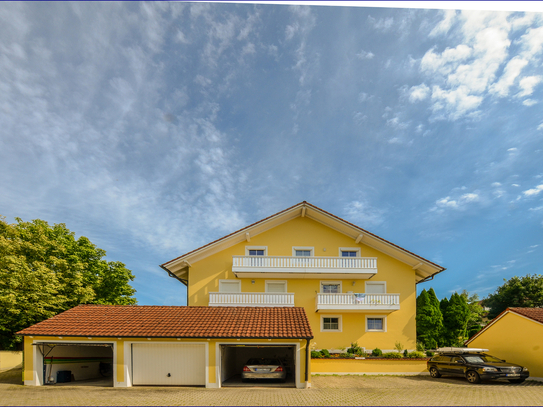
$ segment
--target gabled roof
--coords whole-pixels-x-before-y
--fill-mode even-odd
[[[184,279],[191,264],[264,232],[297,217],[308,217],[352,238],[357,243],[361,242],[411,266],[416,272],[416,282],[419,283],[427,280],[446,269],[434,263],[368,231],[305,201],[304,201],[275,214],[243,228],[165,263],[159,266],[172,275],[180,279]]]
[[[527,318],[543,325],[543,308],[514,307],[510,307],[512,308],[508,308],[497,316],[491,321],[482,329],[470,338],[465,342],[466,345],[471,342],[493,325],[509,313],[513,313],[523,317]]]
[[[298,307],[216,307],[190,306],[146,306],[80,305],[16,333],[20,335],[52,336],[117,337],[184,338],[283,338],[310,339],[313,335],[304,308]]]

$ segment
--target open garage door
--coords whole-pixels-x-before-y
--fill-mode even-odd
[[[220,350],[220,363],[221,387],[245,387],[256,386],[285,387],[296,387],[296,371],[297,367],[295,363],[296,357],[296,347],[292,345],[221,345]],[[241,373],[244,366],[250,358],[277,358],[281,360],[287,371],[286,381],[283,383],[277,380],[261,379],[243,382],[241,378]]]
[[[69,385],[107,387],[113,387],[113,345],[105,343],[35,343],[43,357],[43,376],[42,383],[48,385]]]
[[[177,386],[181,385],[200,386],[205,386],[205,374],[206,370],[205,349],[205,344],[180,344],[158,343],[134,343],[132,346],[132,381],[133,385],[172,385]]]

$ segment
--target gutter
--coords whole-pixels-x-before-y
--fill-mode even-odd
[[[162,265],[159,265],[159,267],[160,267],[168,273],[169,277],[175,278],[176,279],[186,286],[188,287],[188,280],[185,280],[181,279]]]

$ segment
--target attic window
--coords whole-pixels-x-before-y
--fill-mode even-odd
[[[248,256],[267,256],[267,246],[245,246],[245,255]]]
[[[249,250],[249,255],[252,256],[264,256],[264,250],[258,249],[256,250]]]

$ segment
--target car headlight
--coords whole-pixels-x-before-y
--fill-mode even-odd
[[[496,368],[492,367],[484,367],[481,369],[485,372],[497,372],[498,370]]]
[[[522,371],[527,372],[530,370],[526,367],[523,367]]]

